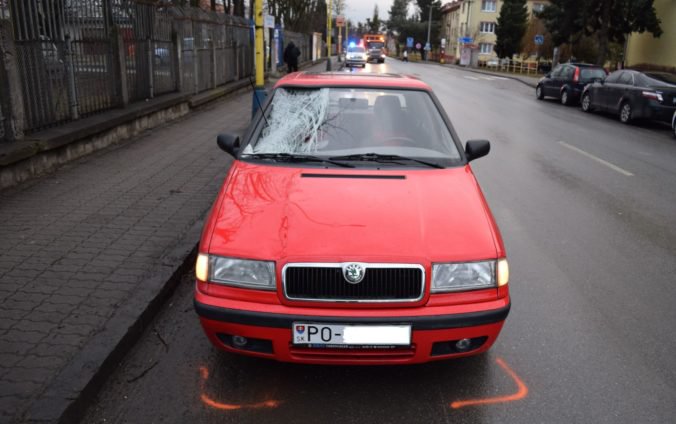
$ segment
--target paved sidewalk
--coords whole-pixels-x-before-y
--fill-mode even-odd
[[[133,142],[84,158],[51,175],[0,193],[0,368],[0,423],[17,419],[86,343],[104,328],[119,307],[130,299],[160,261],[203,216],[210,206],[230,163],[230,157],[216,147],[215,135],[227,129],[241,129],[249,120],[252,94],[245,93],[221,102],[168,126],[157,129]]]
[[[96,378],[105,378],[102,363],[112,368],[126,348],[120,348],[134,327],[149,320],[149,304],[161,302],[160,294],[196,245],[204,218],[213,201],[231,162],[231,157],[217,147],[214,137],[224,131],[243,131],[250,121],[252,93],[246,92],[223,99],[166,126],[154,129],[132,141],[99,152],[72,163],[49,175],[0,192],[0,383],[0,423],[69,421],[78,414],[69,410],[66,419],[62,414],[76,402],[85,403]],[[323,70],[327,65],[323,62],[308,69]]]

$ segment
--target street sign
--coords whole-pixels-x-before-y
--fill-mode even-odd
[[[275,17],[271,15],[265,15],[264,18],[264,27],[267,28],[274,28],[275,26]]]
[[[446,47],[446,40],[447,39],[443,38],[441,40],[441,47],[442,49]]]
[[[335,17],[336,23],[336,27],[344,27],[345,23],[345,19],[344,16],[340,15],[339,15]]]
[[[468,44],[473,42],[473,41],[472,37],[461,37],[458,39],[459,43],[464,44]]]
[[[424,48],[425,51],[430,51],[431,49],[430,43],[426,43],[425,47]]]
[[[412,48],[414,44],[414,38],[412,37],[407,37],[406,42],[407,49],[408,48]]]
[[[417,42],[415,46],[417,50],[420,50],[422,46],[421,43]]]
[[[538,45],[542,45],[544,42],[544,36],[539,34],[537,35],[535,35],[534,40],[535,44]]]

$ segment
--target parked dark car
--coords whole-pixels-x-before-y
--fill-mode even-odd
[[[676,138],[676,110],[672,118],[672,130],[675,138]]]
[[[594,65],[579,63],[567,63],[557,65],[554,69],[539,81],[536,87],[536,96],[540,101],[546,97],[553,97],[560,100],[563,105],[570,105],[578,103],[581,97],[584,87],[588,84],[597,79],[602,79],[606,77],[606,71],[601,67]]]
[[[603,80],[596,81],[584,89],[581,103],[582,111],[589,112],[595,110],[618,114],[621,122],[628,123],[636,119],[648,119],[671,123],[676,106],[676,74],[661,72],[643,72],[632,70],[619,70],[610,74]]]

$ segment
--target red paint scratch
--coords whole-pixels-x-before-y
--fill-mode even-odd
[[[502,403],[511,402],[523,399],[528,395],[528,388],[525,384],[511,368],[500,358],[496,358],[496,363],[505,370],[506,373],[513,379],[516,384],[518,389],[516,393],[510,395],[486,398],[474,399],[455,401],[450,404],[451,408],[456,409],[468,406]]]

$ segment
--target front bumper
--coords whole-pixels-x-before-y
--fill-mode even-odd
[[[362,59],[346,59],[345,64],[346,62],[346,66],[351,66],[355,65],[364,66],[366,65],[366,60]]]
[[[269,358],[287,362],[326,364],[410,364],[478,354],[487,351],[495,341],[510,310],[509,297],[474,305],[469,312],[466,307],[450,306],[426,306],[421,308],[377,310],[349,310],[350,314],[345,316],[345,309],[339,314],[334,310],[319,310],[312,308],[292,308],[280,306],[272,308],[275,312],[260,311],[260,305],[245,309],[228,308],[201,302],[198,297],[195,301],[195,308],[205,332],[213,344],[220,349],[241,354]],[[412,328],[412,342],[410,347],[392,349],[314,349],[294,346],[291,341],[291,326],[294,321],[324,324],[336,323],[345,324],[410,324]],[[472,349],[462,352],[454,351],[453,344],[463,338],[473,339]],[[252,341],[250,345],[239,348],[232,343],[232,336],[243,336]]]

